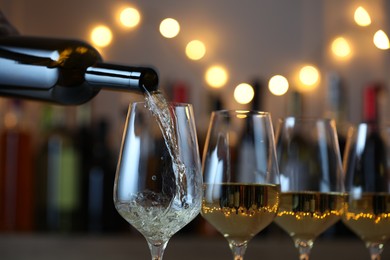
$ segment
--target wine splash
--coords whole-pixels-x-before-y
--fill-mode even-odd
[[[145,91],[145,102],[146,106],[151,112],[156,119],[162,133],[168,150],[172,160],[173,170],[175,175],[177,190],[176,192],[181,202],[182,207],[186,208],[188,205],[186,201],[186,169],[184,164],[181,159],[180,154],[180,150],[178,144],[178,137],[175,130],[175,113],[170,107],[167,101],[162,93],[158,91],[151,92]]]

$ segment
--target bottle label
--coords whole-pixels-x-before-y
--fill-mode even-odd
[[[59,184],[58,205],[60,210],[69,211],[75,209],[78,205],[79,193],[78,170],[78,161],[73,148],[71,147],[64,147],[61,158],[60,167]]]

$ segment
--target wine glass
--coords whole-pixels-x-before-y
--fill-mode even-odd
[[[300,260],[308,260],[315,238],[339,220],[342,216],[346,195],[344,191],[342,166],[334,120],[317,118],[304,118],[288,117],[280,121],[276,135],[276,146],[281,183],[281,196],[279,210],[275,219],[275,223],[288,233],[293,240],[296,248],[299,249]]]
[[[201,166],[192,107],[190,104],[179,104],[171,103],[166,106],[166,110],[159,110],[140,102],[131,104],[128,111],[114,185],[114,205],[121,216],[144,236],[148,243],[153,260],[161,260],[165,249],[170,238],[198,215],[201,206],[202,192],[202,181]]]
[[[227,239],[235,260],[242,260],[249,241],[258,233],[272,222],[278,209],[280,189],[273,130],[270,114],[265,112],[223,110],[212,113],[204,150],[202,168],[204,176],[204,188],[201,215],[221,233]]]
[[[344,158],[345,182],[346,191],[349,192],[349,198],[343,218],[343,222],[361,239],[365,242],[366,246],[369,250],[372,260],[379,260],[385,243],[390,237],[390,125],[379,129],[376,125],[369,123],[362,123],[349,131]]]

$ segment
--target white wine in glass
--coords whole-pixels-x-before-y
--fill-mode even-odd
[[[366,123],[362,123],[356,128],[351,128],[348,136],[344,161],[344,169],[346,174],[345,181],[346,190],[350,193],[345,213],[343,217],[343,221],[358,237],[364,241],[369,251],[372,260],[379,260],[385,244],[390,238],[390,187],[389,183],[390,177],[390,125],[379,129],[376,124]]]
[[[198,215],[201,206],[202,190],[202,182],[201,167],[192,108],[190,104],[162,103],[153,103],[152,105],[141,102],[130,105],[126,122],[114,186],[114,200],[115,206],[120,215],[143,235],[146,239],[150,248],[153,260],[161,260],[166,246],[170,238]]]
[[[301,118],[289,117],[280,121],[276,136],[276,146],[278,158],[281,182],[281,196],[279,209],[274,222],[286,231],[293,240],[296,247],[299,251],[300,260],[309,260],[310,252],[316,238],[335,223],[340,220],[343,213],[346,196],[343,183],[343,173],[335,125],[334,120],[311,118]]]
[[[272,222],[278,209],[280,188],[279,183],[279,178],[271,119],[269,113],[253,111],[213,111],[206,140],[203,158],[204,192],[201,215],[227,239],[235,260],[242,260],[249,241],[257,234]]]

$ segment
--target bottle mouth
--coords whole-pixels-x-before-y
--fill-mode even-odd
[[[144,91],[152,92],[157,90],[159,81],[158,75],[156,71],[150,68],[149,68],[144,71],[141,83],[141,87],[142,87]]]

